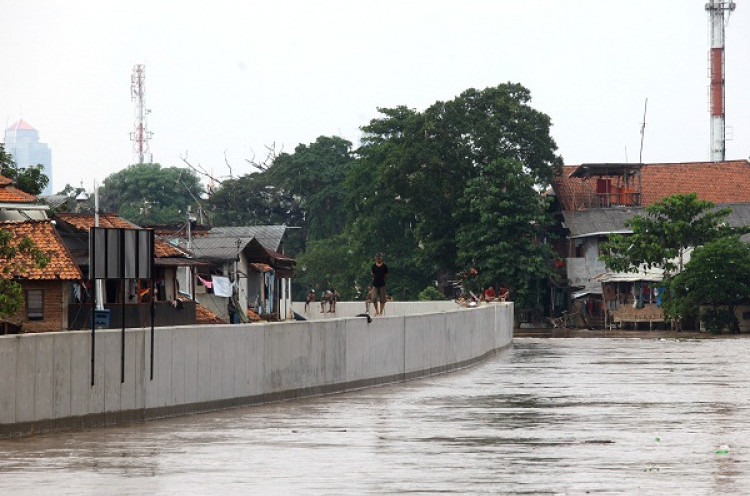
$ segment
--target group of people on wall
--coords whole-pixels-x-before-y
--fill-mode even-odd
[[[329,288],[321,292],[320,307],[321,313],[335,313],[336,309],[336,304],[340,298],[340,294],[333,288]],[[305,304],[305,312],[308,312],[310,305],[316,303],[317,297],[315,290],[311,288],[308,292]]]
[[[510,293],[508,288],[502,286],[496,291],[493,286],[490,286],[477,297],[472,291],[467,295],[463,295],[455,301],[461,306],[468,307],[475,307],[482,303],[501,302],[507,301]]]
[[[381,251],[375,254],[375,260],[371,267],[372,282],[368,287],[365,298],[366,311],[369,315],[371,305],[373,306],[376,316],[384,315],[386,302],[391,299],[386,290],[386,279],[388,275],[388,268],[384,261],[384,257]],[[340,297],[339,293],[333,288],[329,288],[323,291],[320,301],[322,313],[335,313],[336,303]],[[308,292],[305,304],[305,312],[308,312],[311,305],[318,299],[314,289],[310,288]]]
[[[375,260],[371,267],[372,283],[368,286],[365,298],[366,312],[369,316],[371,304],[374,309],[374,316],[380,316],[384,315],[386,303],[392,299],[386,290],[386,281],[388,274],[388,267],[384,262],[384,257],[381,251],[375,254]],[[503,285],[496,291],[493,286],[489,286],[477,297],[473,292],[468,296],[463,296],[456,300],[461,306],[472,307],[484,302],[506,302],[509,297],[509,289]],[[336,303],[340,297],[339,293],[333,288],[329,288],[322,292],[321,303],[321,313],[335,313]],[[310,304],[314,304],[317,298],[315,290],[311,288],[308,292],[305,304],[305,312],[309,311]]]

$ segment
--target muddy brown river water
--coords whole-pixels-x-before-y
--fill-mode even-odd
[[[423,380],[339,395],[155,421],[135,425],[0,441],[0,495],[209,495],[556,494],[689,495],[750,494],[750,339],[677,340],[673,339],[516,339],[513,347],[472,368]]]

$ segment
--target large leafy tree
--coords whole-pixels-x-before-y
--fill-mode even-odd
[[[36,196],[40,194],[46,187],[49,183],[49,178],[44,173],[44,167],[40,164],[35,165],[25,168],[19,168],[13,159],[11,155],[5,152],[4,145],[0,142],[0,175],[4,176],[14,181],[16,187],[25,192]]]
[[[612,235],[608,243],[604,243],[602,259],[610,270],[622,272],[636,272],[643,267],[658,267],[664,270],[663,287],[672,288],[672,278],[683,270],[686,251],[690,248],[700,246],[726,237],[734,233],[740,234],[748,229],[733,229],[726,224],[726,218],[731,212],[730,208],[715,209],[712,202],[697,199],[697,193],[673,195],[647,206],[645,216],[636,215],[625,224],[632,229],[633,233],[629,235]],[[675,288],[664,295],[665,316],[679,327],[683,319],[694,315],[697,307],[679,290]]]
[[[302,219],[302,214],[298,200],[281,187],[272,183],[267,174],[255,172],[236,179],[225,180],[210,198],[212,220],[215,225],[225,225],[234,226],[243,225],[294,224]]]
[[[345,195],[344,180],[354,161],[351,142],[339,137],[320,136],[315,142],[308,145],[301,144],[296,147],[293,154],[281,153],[266,171],[267,180],[295,198],[304,214],[304,224],[299,227],[305,228],[308,241],[327,239],[342,233],[346,218],[343,202]]]
[[[750,296],[750,246],[739,240],[737,235],[717,239],[695,249],[690,260],[685,266],[685,270],[674,276],[669,285],[670,296],[665,305],[665,310],[670,317],[677,317],[694,313],[700,305],[709,305],[713,308],[701,317],[709,322],[723,314],[723,321],[736,331],[738,327],[735,311],[736,305]],[[720,330],[722,326],[718,325],[716,330]],[[727,305],[727,309],[718,307]]]
[[[645,216],[637,215],[626,222],[626,226],[632,229],[633,233],[628,235],[612,235],[609,242],[603,246],[604,253],[601,257],[608,268],[620,272],[637,272],[641,266],[663,268],[668,276],[683,269],[685,250],[725,236],[733,232],[724,222],[731,211],[727,208],[713,210],[714,204],[708,201],[698,200],[696,193],[673,195],[647,206]]]
[[[194,211],[198,211],[198,205],[201,188],[199,177],[192,170],[175,167],[163,167],[159,164],[150,164],[143,163],[132,165],[107,177],[100,189],[100,208],[106,211],[118,212],[121,217],[140,225],[167,224],[185,222],[187,207],[192,206]]]
[[[484,169],[499,160],[514,160],[521,164],[518,170],[519,187],[533,191],[547,185],[562,161],[555,153],[556,146],[550,135],[550,118],[530,106],[530,92],[521,85],[509,83],[482,90],[469,89],[449,102],[437,102],[422,113],[403,107],[380,109],[382,116],[362,128],[365,134],[359,153],[361,158],[349,178],[350,192],[347,201],[350,220],[347,230],[369,248],[396,246],[404,252],[395,254],[399,268],[410,272],[409,291],[418,292],[435,279],[444,279],[454,274],[468,256],[466,252],[459,261],[458,233],[471,228],[466,225],[480,222],[477,218],[454,214],[464,200],[469,182],[482,177]]]
[[[336,289],[343,299],[352,300],[361,297],[364,293],[364,269],[361,265],[362,260],[355,255],[346,239],[341,234],[327,239],[309,241],[306,245],[306,251],[297,258],[295,278],[296,287],[295,291],[298,296],[306,295],[308,289],[315,289],[321,291],[328,289]]]
[[[537,282],[552,274],[550,260],[555,256],[550,246],[541,242],[546,227],[551,224],[547,210],[547,200],[534,189],[534,176],[523,173],[523,162],[513,159],[499,159],[483,167],[481,175],[468,181],[454,216],[461,221],[457,235],[459,264],[478,269],[477,279],[481,287],[502,285],[509,288],[519,306],[523,308],[531,308],[537,304]]]

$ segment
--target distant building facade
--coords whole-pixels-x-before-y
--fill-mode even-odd
[[[5,130],[5,136],[4,141],[5,147],[5,151],[13,156],[14,161],[19,168],[26,168],[34,165],[41,164],[44,168],[44,173],[49,179],[49,183],[41,195],[51,195],[53,191],[52,186],[53,181],[52,174],[51,151],[49,147],[46,143],[40,143],[38,131],[24,120],[19,120]]]

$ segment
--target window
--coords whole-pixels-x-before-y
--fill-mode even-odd
[[[42,320],[44,317],[43,290],[27,290],[26,295],[26,315],[29,320]]]

